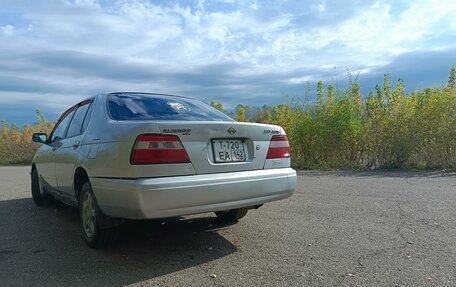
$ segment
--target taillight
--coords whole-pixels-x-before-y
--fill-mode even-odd
[[[179,139],[176,135],[143,134],[138,136],[132,151],[130,162],[133,164],[150,164],[173,163],[189,163],[190,161],[188,155]]]
[[[269,148],[267,155],[267,159],[288,158],[290,157],[290,151],[291,153],[287,136],[272,136]]]

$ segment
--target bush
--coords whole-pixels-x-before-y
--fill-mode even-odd
[[[39,144],[32,142],[32,134],[36,132],[45,132],[49,134],[53,128],[54,124],[46,121],[40,111],[36,110],[38,122],[31,126],[27,125],[24,126],[20,129],[12,123],[10,127],[5,121],[2,121],[2,126],[0,132],[0,164],[17,164],[30,163],[35,153],[39,146]]]
[[[318,81],[316,92],[316,101],[300,100],[293,99],[288,104],[275,107],[262,106],[262,108],[238,105],[236,112],[238,120],[242,118],[248,121],[277,124],[285,129],[290,141],[294,166],[300,168],[405,168],[428,169],[456,169],[456,69],[452,68],[448,87],[419,90],[407,95],[403,81],[399,78],[394,88],[389,76],[385,74],[382,86],[378,86],[366,97],[362,97],[359,84],[349,74],[349,87],[344,90],[337,89]]]
[[[238,105],[234,113],[224,110],[220,103],[211,102],[211,105],[240,121],[247,121],[276,124],[282,126],[287,132],[292,150],[293,165],[298,168],[348,168],[352,169],[363,168],[394,168],[445,169],[456,170],[456,68],[452,68],[448,87],[423,89],[406,95],[404,82],[399,79],[393,88],[389,75],[385,75],[382,86],[378,86],[366,97],[362,96],[359,84],[349,74],[349,88],[342,90],[318,81],[316,93],[317,101],[308,101],[309,87],[306,91],[306,97],[300,100],[292,99],[285,104],[273,107],[265,105],[261,107],[254,107],[247,105]],[[32,133],[37,132],[50,132],[54,124],[47,122],[37,110],[38,122],[31,126],[26,125],[21,130],[13,124],[9,126],[3,120],[0,135],[0,163],[30,163],[35,152],[39,145],[31,141]]]

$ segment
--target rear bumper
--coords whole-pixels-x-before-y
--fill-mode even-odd
[[[103,213],[112,217],[138,219],[157,218],[168,217],[248,207],[286,198],[292,195],[296,187],[296,171],[290,168],[273,169],[200,175],[172,177],[131,179],[90,178],[91,184],[99,206]]]

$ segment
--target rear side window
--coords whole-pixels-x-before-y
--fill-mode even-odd
[[[60,140],[64,138],[64,135],[69,122],[72,118],[75,111],[75,109],[74,109],[70,112],[65,112],[67,113],[63,115],[61,119],[57,124],[57,125],[54,129],[51,136],[51,142],[58,140]]]
[[[172,121],[176,120],[183,121],[235,121],[221,112],[202,102],[197,100],[170,96],[166,96],[142,94],[113,94],[108,96],[108,107],[110,116],[112,119],[121,121],[126,120],[168,120]]]
[[[84,133],[85,131],[86,130],[91,118],[93,106],[93,104],[90,104],[90,105],[86,114],[81,131],[81,133]]]
[[[82,126],[88,110],[91,105],[90,102],[81,106],[77,109],[75,114],[70,124],[67,134],[67,138],[68,138],[82,134]]]

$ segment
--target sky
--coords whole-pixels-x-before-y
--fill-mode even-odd
[[[56,120],[63,111],[79,101],[98,93],[126,91],[156,92],[194,97],[207,102],[213,101],[221,102],[228,110],[238,104],[273,105],[286,101],[285,94],[294,97],[304,96],[307,84],[314,85],[319,80],[342,87],[348,83],[347,72],[357,76],[364,93],[374,89],[375,84],[382,82],[383,74],[389,73],[393,80],[403,78],[409,92],[423,87],[445,86],[451,66],[456,65],[456,0],[376,1],[364,0],[347,1],[311,0],[290,1],[228,0],[173,1],[41,0],[0,0],[0,119],[19,125],[36,122],[35,109],[40,109],[49,120]]]

